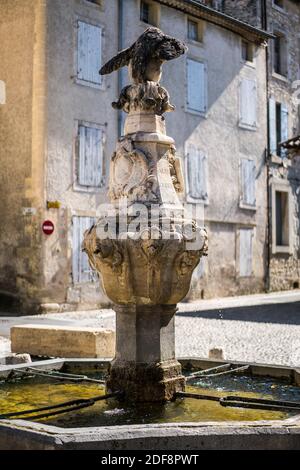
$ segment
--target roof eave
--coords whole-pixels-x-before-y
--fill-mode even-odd
[[[264,43],[270,39],[274,39],[274,35],[270,33],[249,24],[218,11],[211,8],[194,0],[155,0],[160,4],[171,7],[200,19],[204,20],[235,33],[245,38],[249,41],[260,44]]]

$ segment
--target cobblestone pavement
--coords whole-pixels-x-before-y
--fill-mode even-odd
[[[232,360],[295,366],[300,366],[300,293],[298,291],[273,295],[251,296],[185,303],[179,304],[179,310],[176,316],[176,352],[178,357],[208,357],[209,350],[213,348],[222,348],[225,360]],[[0,356],[9,351],[9,330],[12,324],[37,323],[115,328],[115,316],[112,309],[103,309],[96,311],[73,312],[25,317],[0,317]]]

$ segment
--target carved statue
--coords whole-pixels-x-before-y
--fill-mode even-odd
[[[148,27],[133,45],[119,53],[105,64],[100,70],[101,75],[108,74],[125,66],[129,66],[132,79],[135,84],[142,83],[149,81],[159,82],[162,73],[161,68],[163,62],[174,59],[185,53],[187,50],[186,46],[180,41],[172,37],[165,35],[160,29],[153,27]]]

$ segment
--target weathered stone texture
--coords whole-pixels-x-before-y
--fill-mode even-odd
[[[261,16],[260,1],[256,0],[223,0],[222,5],[222,11],[228,15],[241,20],[252,25],[257,27],[261,27]]]
[[[271,258],[270,265],[270,290],[273,291],[287,290],[295,288],[299,288],[300,284],[300,259],[291,256],[287,257],[280,256]]]
[[[115,333],[111,330],[98,328],[53,326],[45,325],[19,325],[11,328],[11,346],[12,352],[19,353],[28,353],[35,356],[91,358],[103,357],[104,358],[110,358],[114,357],[115,351]]]

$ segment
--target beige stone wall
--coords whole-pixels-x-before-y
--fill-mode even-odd
[[[1,202],[0,213],[1,226],[0,235],[0,282],[1,302],[4,307],[9,305],[12,298],[21,298],[24,308],[35,304],[40,295],[43,282],[42,269],[42,240],[40,226],[43,208],[44,126],[46,117],[44,113],[45,85],[45,56],[44,51],[45,43],[44,36],[46,16],[44,0],[0,0],[0,78],[6,82],[7,103],[0,107],[0,195]],[[33,215],[24,215],[25,208],[33,208]]]

